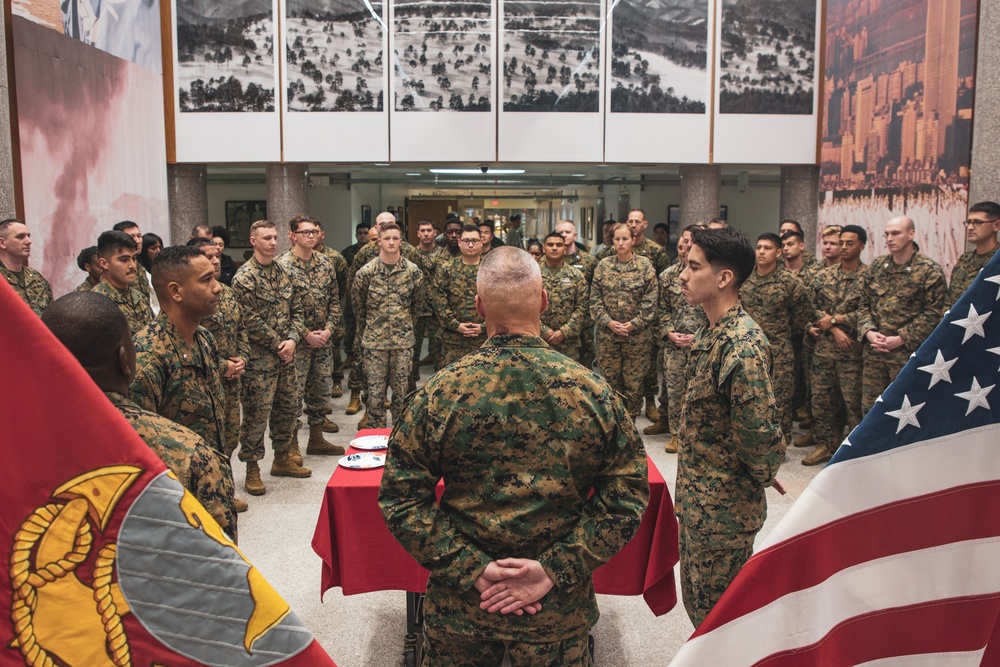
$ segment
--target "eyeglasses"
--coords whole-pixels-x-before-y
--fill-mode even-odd
[[[982,220],[968,219],[962,222],[964,227],[974,226],[977,228],[985,224],[993,224],[997,220]]]
[[[320,234],[320,230],[304,230],[300,231],[296,231],[292,233],[304,235],[308,237],[315,237]]]
[[[470,246],[482,243],[481,239],[459,239],[459,242]]]

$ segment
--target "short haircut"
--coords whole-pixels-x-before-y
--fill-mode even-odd
[[[452,221],[461,223],[461,217],[458,213],[454,212],[450,212],[446,214],[445,223],[452,222]]]
[[[428,219],[422,219],[418,222],[417,226],[418,228],[424,226],[431,226],[432,228],[436,225],[435,224],[432,220]]]
[[[380,225],[378,233],[380,237],[386,232],[395,230],[402,233],[400,226],[395,223],[385,223]]]
[[[359,231],[363,229],[367,230],[371,228],[371,224],[366,222],[361,222],[356,225],[355,230],[355,231]]]
[[[728,227],[728,221],[721,218],[714,218],[705,223],[706,228],[712,224],[720,224],[724,226],[724,227]]]
[[[195,248],[199,250],[205,246],[214,245],[211,240],[201,237],[189,239],[185,244],[186,246]]]
[[[93,265],[98,255],[98,250],[97,246],[91,246],[81,250],[77,257],[77,264],[80,270],[87,271],[84,265],[89,264]]]
[[[192,258],[205,256],[200,248],[188,245],[172,246],[165,248],[157,255],[152,264],[152,270],[151,274],[153,287],[159,298],[167,284],[171,282],[180,282],[189,270]]]
[[[292,218],[289,222],[289,229],[293,232],[297,231],[300,224],[305,223],[311,223],[319,227],[318,221],[314,218],[308,215],[299,215]]]
[[[539,264],[528,252],[512,246],[500,246],[484,256],[477,273],[477,293],[485,299],[509,299],[514,294],[520,297],[531,297],[524,290],[529,284],[534,283],[541,289],[541,274]]]
[[[610,218],[602,223],[604,227],[605,226],[612,225],[618,223],[612,218]]]
[[[842,229],[841,225],[830,225],[822,230],[821,237],[824,237],[835,234],[838,235],[841,233]]]
[[[133,252],[138,251],[138,246],[133,238],[123,231],[112,230],[103,232],[99,235],[97,245],[99,255],[106,259],[112,256],[117,250],[124,249]]]
[[[706,225],[702,223],[695,223],[687,226],[682,230],[682,234],[692,232],[696,229],[705,229]]]
[[[106,296],[92,291],[69,293],[52,302],[42,314],[41,320],[65,348],[88,370],[108,367],[117,364],[118,350],[131,335],[130,328],[123,314],[113,301]]]
[[[969,209],[969,213],[977,212],[984,213],[994,220],[1000,219],[1000,204],[992,201],[983,201],[972,205]]]
[[[229,247],[231,241],[231,237],[228,231],[225,227],[221,226],[212,226],[212,234],[213,238],[217,237],[222,239],[225,247]]]
[[[206,224],[202,223],[193,226],[191,230],[191,235],[194,236],[198,235],[200,233],[208,233],[211,237],[212,231],[210,226]]]
[[[654,225],[654,231],[661,230],[661,229],[669,234],[669,226],[665,223],[661,222]]]
[[[780,221],[779,228],[786,224],[793,224],[798,232],[802,234],[802,228],[800,224],[796,219],[787,218]]]
[[[446,220],[444,228],[446,229],[450,226],[457,226],[464,229],[465,225],[456,217],[452,218]],[[478,227],[477,230],[478,232]]]
[[[804,242],[804,237],[802,233],[795,231],[790,230],[784,233],[779,237],[782,243],[786,240],[793,237],[798,238],[799,242]]]
[[[115,231],[125,231],[129,229],[135,228],[139,228],[139,226],[136,222],[129,220],[123,220],[113,225],[112,230]]]
[[[742,285],[755,269],[756,261],[754,248],[749,239],[742,232],[730,227],[719,229],[696,229],[692,231],[692,244],[700,247],[708,262],[716,270],[727,269],[733,271],[737,289]],[[772,234],[775,240],[778,237]]]
[[[0,221],[0,235],[5,237],[10,225],[16,223],[21,224],[25,224],[22,220],[15,218],[8,218]]]
[[[252,236],[254,232],[260,229],[266,229],[264,228],[272,229],[276,228],[275,224],[265,219],[255,221],[250,228],[250,233]]]
[[[758,242],[764,240],[772,243],[776,249],[780,249],[781,245],[781,240],[777,234],[770,232],[766,232],[759,235],[757,239]]]
[[[576,224],[573,221],[565,219],[560,219],[555,224],[555,228],[558,228],[559,225],[570,225],[573,229],[575,233],[577,230]]]
[[[481,236],[481,232],[478,226],[467,224],[462,226],[460,234],[464,234],[468,232],[473,232]]]
[[[550,238],[558,238],[560,242],[564,242],[562,235],[555,231],[552,231],[547,234],[544,238],[546,240]]]
[[[647,219],[647,215],[643,208],[634,207],[636,208],[630,208],[629,213],[630,213],[634,211],[639,211],[642,215],[643,219]]]
[[[846,225],[841,230],[841,235],[845,233],[854,233],[860,242],[864,245],[867,243],[868,237],[866,230],[862,227],[857,225]]]
[[[476,224],[476,228],[488,227],[492,232],[495,228],[494,221],[490,220],[484,220],[486,221],[481,221]]]

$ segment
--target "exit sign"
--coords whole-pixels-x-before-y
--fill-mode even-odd
[[[499,205],[499,201],[497,200],[493,200],[492,203],[493,206],[497,206]]]

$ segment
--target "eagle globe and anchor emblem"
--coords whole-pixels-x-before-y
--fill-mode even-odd
[[[102,545],[94,554],[95,531],[103,535],[120,501],[144,471],[137,466],[115,465],[84,473],[52,491],[52,501],[34,510],[15,534],[8,573],[13,594],[10,612],[15,636],[7,645],[20,652],[26,666],[125,667],[133,663],[123,619],[130,614],[168,650],[205,665],[263,667],[288,659],[308,647],[314,638],[286,603],[227,536],[199,502],[181,486],[171,472],[162,472],[147,485],[128,509],[115,540]],[[168,667],[167,657],[154,665]]]

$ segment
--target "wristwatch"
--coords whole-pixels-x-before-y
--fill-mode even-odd
[[[830,324],[832,325],[836,325],[838,322],[837,318],[836,316],[832,316],[830,320]]]

